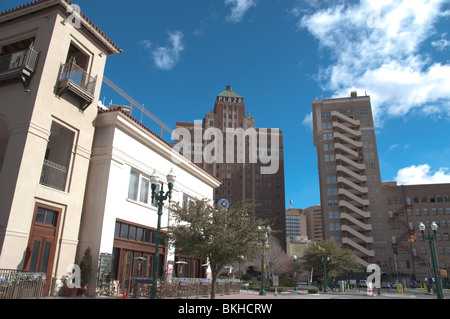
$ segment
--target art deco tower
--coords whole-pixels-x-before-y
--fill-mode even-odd
[[[255,127],[255,119],[245,110],[244,98],[233,91],[231,86],[227,86],[225,91],[216,96],[215,104],[210,113],[206,115],[200,125],[202,132],[209,128],[215,128],[221,131],[223,135],[223,156],[220,161],[212,162],[205,157],[203,151],[209,142],[203,138],[196,138],[194,132],[194,123],[177,122],[177,128],[185,128],[192,132],[192,158],[212,174],[223,181],[222,186],[215,190],[215,202],[225,199],[231,204],[244,200],[250,200],[255,203],[252,213],[258,218],[267,219],[273,222],[272,229],[279,231],[273,234],[281,241],[285,242],[285,208],[283,142],[281,130],[265,129]],[[251,148],[250,136],[244,136],[243,140],[236,137],[229,139],[226,133],[227,129],[248,132],[252,130],[258,134],[258,149],[254,151],[260,156],[260,141],[265,138],[268,143],[267,147],[272,153],[273,158],[277,161],[278,168],[274,174],[264,174],[263,169],[269,165],[260,161],[254,162],[250,161]],[[278,144],[277,150],[273,150],[271,143],[275,137]],[[259,134],[263,130],[267,131],[267,138]],[[238,159],[244,157],[244,162]]]

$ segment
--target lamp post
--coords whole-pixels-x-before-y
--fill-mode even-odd
[[[241,290],[242,287],[242,283],[241,268],[241,263],[244,258],[244,256],[239,256],[238,262],[239,268],[239,279],[240,284],[239,286]]]
[[[185,261],[177,261],[176,263],[178,267],[177,271],[178,275],[179,278],[183,278],[184,272],[184,268],[186,264],[189,264]],[[181,264],[181,268],[180,266]]]
[[[429,242],[432,257],[433,269],[436,282],[437,298],[440,299],[445,299],[445,296],[442,287],[441,277],[440,276],[438,264],[435,243],[438,226],[434,220],[431,225],[431,229],[433,232],[433,234],[430,233],[430,230],[426,231],[429,233],[425,236],[425,226],[423,222],[419,222],[418,228],[422,233],[423,239]]]
[[[294,279],[295,283],[294,287],[294,291],[298,291],[297,282],[297,270],[296,265],[297,257],[294,253],[293,257],[294,263]]]
[[[152,201],[156,200],[158,207],[158,213],[157,230],[155,248],[155,256],[153,266],[153,282],[151,292],[151,299],[157,299],[157,282],[159,262],[159,249],[160,241],[161,221],[162,211],[165,200],[169,199],[169,204],[170,202],[173,188],[175,181],[175,176],[172,169],[167,176],[168,190],[165,194],[163,188],[163,183],[161,183],[161,189],[157,194],[156,189],[158,182],[158,178],[155,170],[150,178],[152,193]]]
[[[265,267],[264,258],[265,253],[266,237],[267,239],[267,243],[270,238],[270,232],[271,230],[269,225],[267,228],[260,226],[259,229],[262,230],[266,230],[266,236],[264,236],[263,241],[262,239],[263,245],[262,259],[261,266],[261,286],[260,290],[259,295],[264,296],[266,295],[266,293],[264,289],[264,277],[265,279],[264,272],[264,265]]]
[[[320,251],[322,255],[322,259],[324,275],[324,292],[327,293],[328,291],[328,282],[327,267],[330,261],[330,257],[329,256],[325,256],[325,249],[319,246],[318,249]]]

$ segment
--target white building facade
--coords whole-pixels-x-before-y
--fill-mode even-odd
[[[177,178],[172,193],[172,202],[184,203],[188,200],[213,200],[213,191],[221,182],[200,167],[173,150],[172,146],[120,109],[101,111],[96,120],[96,127],[81,226],[79,254],[82,254],[87,247],[91,247],[93,258],[93,269],[88,293],[93,295],[97,280],[103,274],[110,274],[113,280],[119,281],[121,292],[132,290],[133,278],[138,277],[150,278],[152,275],[157,225],[157,204],[152,203],[150,177],[155,171],[163,186],[164,192],[168,190],[166,177],[172,169]],[[178,275],[176,261],[183,261],[183,277],[197,278],[206,276],[201,260],[193,260],[176,255],[162,244],[159,250],[159,274]],[[168,200],[162,213],[161,224],[162,232],[169,224]]]

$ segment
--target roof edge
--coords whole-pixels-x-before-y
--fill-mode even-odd
[[[26,15],[32,13],[40,11],[51,7],[60,5],[69,13],[70,11],[68,10],[70,6],[74,5],[71,0],[37,0],[20,6],[0,13],[0,23],[12,20]],[[89,31],[99,40],[111,51],[112,55],[118,54],[123,52],[105,33],[101,31],[99,27],[94,24],[84,13],[80,12],[81,22],[86,28]]]

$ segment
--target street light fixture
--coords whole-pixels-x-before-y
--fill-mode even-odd
[[[238,259],[239,271],[239,279],[240,285],[239,283],[240,290],[242,287],[242,283],[241,268],[241,264],[244,258],[245,257],[241,255],[241,257],[240,255]]]
[[[270,226],[267,226],[267,228],[263,226],[261,226],[257,227],[261,230],[266,230],[266,236],[262,239],[263,245],[262,257],[261,270],[261,286],[259,295],[264,296],[266,295],[266,293],[264,289],[264,280],[265,276],[264,275],[264,267],[265,265],[264,260],[266,241],[266,237],[267,239],[267,244],[270,238],[270,233],[271,229]]]
[[[418,228],[422,233],[423,239],[429,242],[432,257],[433,269],[436,282],[437,298],[440,299],[445,299],[445,296],[442,287],[441,277],[440,276],[438,263],[435,244],[436,237],[438,226],[434,220],[431,225],[431,229],[434,233],[432,235],[428,229],[428,235],[425,235],[425,230],[426,228],[423,222],[419,222]]]
[[[295,282],[294,291],[298,291],[297,282],[297,270],[296,265],[297,257],[294,253],[293,257],[294,263],[294,280]]]
[[[152,201],[156,200],[158,207],[158,215],[157,230],[155,248],[155,256],[153,264],[153,282],[151,292],[151,299],[157,299],[157,282],[159,262],[159,250],[160,240],[161,222],[162,210],[164,205],[164,201],[168,199],[170,204],[172,192],[175,181],[175,176],[172,168],[167,176],[168,190],[165,194],[163,187],[163,183],[161,183],[161,190],[158,192],[155,191],[159,182],[157,174],[155,170],[150,178],[152,193]]]
[[[319,246],[318,249],[321,253],[322,257],[323,268],[324,274],[324,293],[327,293],[328,291],[328,281],[327,266],[329,265],[330,261],[331,260],[329,256],[325,256],[325,249]]]

